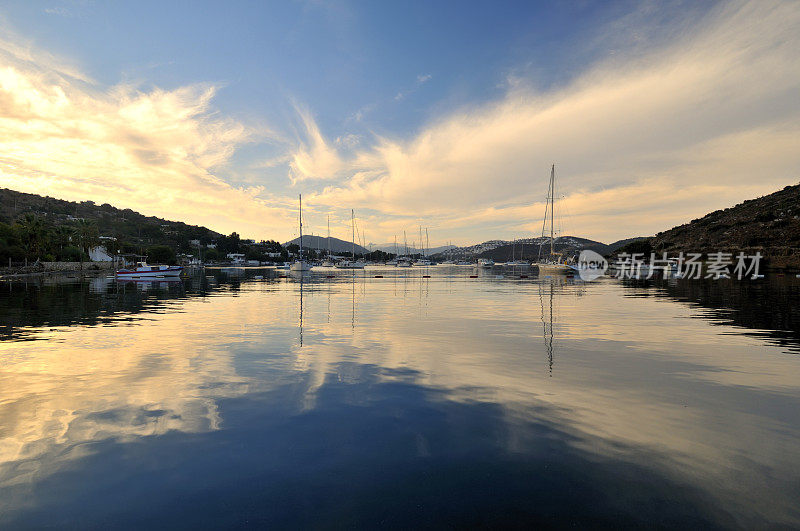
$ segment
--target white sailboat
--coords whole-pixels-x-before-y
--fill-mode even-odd
[[[363,261],[355,259],[355,227],[354,210],[351,209],[351,216],[352,238],[352,260],[343,260],[336,264],[336,267],[342,269],[364,269],[365,265]]]
[[[420,243],[422,254],[420,258],[415,261],[413,265],[418,266],[426,267],[431,265],[431,261],[426,257],[425,249],[425,245],[422,238],[422,228],[420,225]],[[426,230],[426,236],[427,234],[427,228]]]
[[[399,256],[397,259],[396,267],[411,267],[413,262],[409,255],[409,251],[407,241],[406,231],[404,229],[404,236],[405,256]]]
[[[397,256],[399,255],[397,245],[397,239],[395,234],[394,241],[394,250],[395,258],[389,260],[385,262],[385,266],[386,265],[396,266],[398,262]]]
[[[327,236],[328,250],[327,259],[320,265],[323,267],[334,267],[335,265],[331,257],[331,248],[330,225],[330,217],[328,214],[327,224],[328,222],[328,232]]]
[[[554,223],[555,185],[555,180],[554,165],[552,165],[545,213],[543,223],[542,236],[544,236],[549,212],[550,220],[550,254],[548,259],[541,260],[541,244],[539,251],[539,259],[535,264],[538,268],[540,275],[564,274],[570,274],[574,272],[574,269],[564,262],[561,253],[556,253],[554,247],[555,238]]]
[[[299,216],[299,230],[300,234],[299,245],[299,253],[298,260],[294,261],[290,266],[290,271],[300,272],[309,271],[311,270],[311,266],[303,260],[302,247],[303,242],[302,223],[302,197],[300,193],[299,198],[299,203],[300,207]]]

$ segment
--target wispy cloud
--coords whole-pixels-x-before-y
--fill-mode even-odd
[[[565,208],[572,212],[572,233],[604,240],[653,233],[713,210],[797,181],[800,164],[800,33],[800,3],[770,2],[724,3],[692,24],[683,19],[657,40],[626,55],[626,45],[609,38],[615,53],[566,85],[543,92],[519,75],[500,98],[437,116],[408,138],[343,131],[327,136],[308,107],[295,105],[300,126],[294,138],[223,117],[212,110],[217,85],[196,84],[171,90],[142,90],[133,84],[102,88],[76,66],[14,38],[0,39],[0,185],[74,199],[94,199],[228,231],[281,239],[292,234],[294,199],[286,190],[292,186],[307,198],[310,225],[317,212],[357,208],[372,239],[386,241],[421,222],[433,228],[432,236],[462,242],[535,233],[539,227],[550,164],[556,163]],[[257,185],[233,186],[221,178],[239,147],[267,135],[281,138],[275,150],[255,167],[283,173],[271,177],[281,185],[270,189]],[[641,15],[621,19],[609,33],[619,33],[619,24],[641,24]],[[420,73],[409,90],[431,81],[430,74]]]
[[[800,94],[800,3],[757,3],[727,3],[694,26],[682,29],[667,47],[653,49],[629,62],[616,55],[613,62],[598,65],[568,86],[545,94],[519,83],[497,102],[467,107],[433,122],[411,140],[380,138],[374,147],[332,164],[343,178],[308,200],[312,203],[370,208],[396,219],[425,219],[433,226],[447,226],[488,236],[503,221],[519,229],[535,229],[550,164],[556,162],[562,191],[566,191],[576,233],[603,239],[651,233],[751,196],[766,193],[797,180],[800,163]],[[510,201],[527,203],[528,207],[502,208]]]
[[[423,85],[429,81],[433,76],[429,74],[421,74],[417,76],[415,84],[410,88],[404,91],[401,91],[396,94],[394,98],[395,101],[400,101],[404,99],[415,92]]]
[[[132,85],[118,85],[102,91],[86,77],[53,63],[53,59],[28,49],[5,45],[0,60],[0,185],[23,191],[48,194],[75,200],[90,199],[136,209],[149,214],[207,225],[220,230],[267,236],[272,231],[268,227],[286,227],[289,223],[280,210],[273,209],[261,197],[262,187],[235,188],[215,175],[215,169],[227,164],[237,147],[269,133],[214,114],[211,103],[217,88],[212,85],[198,84],[171,90],[156,89],[143,91]]]

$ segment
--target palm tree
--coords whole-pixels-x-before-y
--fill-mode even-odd
[[[32,213],[26,213],[18,222],[27,252],[29,257],[39,259],[40,253],[46,241],[47,232],[42,218]]]
[[[73,238],[76,234],[75,229],[67,225],[60,225],[55,228],[53,233],[55,241],[58,245],[59,249],[59,252],[63,251],[63,247],[68,245],[72,242]]]
[[[80,245],[81,251],[81,264],[82,262],[84,253],[88,254],[90,250],[99,244],[99,233],[96,224],[93,220],[88,220],[82,219],[78,221],[77,230],[76,230]]]

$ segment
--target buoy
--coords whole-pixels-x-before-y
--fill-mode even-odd
[[[478,278],[478,276],[476,275],[470,275],[469,278]]]
[[[430,278],[430,275],[423,275],[422,278]]]
[[[374,278],[383,278],[383,275],[375,275]]]
[[[520,279],[526,279],[529,277],[526,275],[520,275]]]
[[[334,278],[334,275],[327,275],[326,278]]]

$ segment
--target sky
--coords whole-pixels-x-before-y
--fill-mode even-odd
[[[541,231],[551,165],[555,164],[561,232],[606,242],[655,233],[800,181],[800,1],[753,1],[375,2],[371,1],[187,2],[97,2],[89,0],[11,1],[0,4],[0,187],[73,200],[91,200],[257,239],[289,240],[297,235],[298,195],[303,194],[304,232],[326,235],[329,215],[332,235],[349,241],[351,208],[368,243],[386,243],[407,231],[410,244],[421,226],[428,228],[431,246],[538,236]]]

